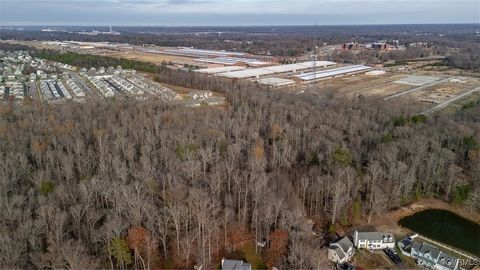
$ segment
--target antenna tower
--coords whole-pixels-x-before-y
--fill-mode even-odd
[[[317,63],[317,37],[316,32],[317,28],[315,24],[314,34],[313,32],[314,37],[314,41],[313,56],[313,64],[314,80],[313,85],[314,89],[316,88],[317,80],[317,75],[316,71]]]

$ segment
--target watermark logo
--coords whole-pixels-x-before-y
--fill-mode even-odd
[[[471,266],[469,267],[476,266],[480,266],[480,262],[479,260],[467,259],[459,259],[459,265],[462,266],[466,267]]]

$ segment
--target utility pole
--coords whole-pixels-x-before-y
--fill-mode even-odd
[[[314,64],[313,62],[314,79],[314,88],[316,88],[316,69],[317,53],[317,48],[316,33],[316,29],[315,27],[314,34],[314,43],[313,58]]]

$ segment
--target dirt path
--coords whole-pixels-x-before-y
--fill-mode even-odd
[[[478,87],[476,88],[471,90],[467,92],[456,96],[442,103],[438,104],[438,105],[427,110],[422,113],[423,114],[428,114],[444,108],[448,106],[449,104],[472,94],[475,92],[476,92],[480,91],[480,87]]]

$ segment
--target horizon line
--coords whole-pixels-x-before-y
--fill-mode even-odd
[[[164,25],[142,24],[137,25],[131,24],[130,25],[124,24],[93,24],[89,25],[73,24],[7,24],[0,24],[0,28],[5,27],[111,27],[164,27],[168,28],[175,27],[181,28],[194,27],[288,27],[292,26],[299,27],[310,27],[333,26],[398,26],[405,25],[403,26],[416,25],[479,25],[480,27],[480,22],[432,22],[430,23],[374,23],[352,24],[269,24],[247,25],[227,25],[229,24],[221,25]]]

